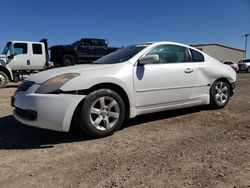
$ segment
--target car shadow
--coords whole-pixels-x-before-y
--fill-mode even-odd
[[[20,85],[18,84],[19,83],[15,84],[5,86],[5,88],[16,88]]]
[[[138,117],[128,120],[126,124],[122,129],[126,128],[140,124],[147,123],[164,119],[172,118],[180,116],[187,114],[190,114],[202,111],[213,110],[208,106],[195,106],[197,107],[193,107],[181,109],[166,111],[165,111],[154,113],[138,116]]]
[[[54,145],[62,143],[78,142],[79,141],[91,140],[92,139],[85,135],[81,132],[75,130],[68,133],[65,133],[61,132],[42,129],[37,128],[24,125],[15,120],[13,116],[8,116],[0,118],[0,149],[35,149],[50,148],[54,147]]]
[[[76,129],[68,133],[61,132],[42,129],[37,128],[23,125],[15,120],[13,116],[8,116],[0,118],[0,149],[12,150],[15,149],[34,149],[53,148],[56,144],[76,142],[88,141],[92,139],[86,135],[80,130]],[[135,118],[128,120],[125,124],[122,129],[125,129],[129,127],[134,126],[148,122],[180,116],[206,110],[209,108],[201,105],[200,107],[190,108],[177,110],[167,111],[145,115],[139,116]]]

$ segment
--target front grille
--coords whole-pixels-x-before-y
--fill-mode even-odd
[[[32,110],[26,110],[19,108],[15,107],[15,113],[25,119],[30,120],[36,120],[37,118],[37,112]]]
[[[19,85],[19,86],[16,91],[16,92],[20,92],[23,91],[23,92],[28,90],[35,82],[29,81],[23,81],[21,85]]]

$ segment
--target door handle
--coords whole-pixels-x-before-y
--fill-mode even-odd
[[[193,72],[194,71],[190,68],[187,68],[184,72],[188,74]]]
[[[30,60],[27,60],[27,65],[30,65]]]

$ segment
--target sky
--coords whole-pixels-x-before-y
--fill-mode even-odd
[[[13,0],[9,1],[5,0],[0,0],[0,50],[1,52],[7,41],[14,40],[22,40],[37,41],[43,38],[47,38],[50,46],[58,44],[69,44],[81,38],[91,37],[96,38],[103,38],[108,40],[111,46],[125,46],[137,43],[151,41],[172,41],[187,44],[218,43],[238,48],[244,49],[245,41],[241,34],[250,33],[250,0],[122,0],[93,0],[91,1],[81,0]],[[248,42],[248,50],[247,57],[250,58],[250,36]]]

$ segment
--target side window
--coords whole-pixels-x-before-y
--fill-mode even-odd
[[[15,55],[22,54],[27,54],[27,43],[15,43],[14,46],[14,53]]]
[[[99,41],[97,40],[92,40],[92,46],[100,46]]]
[[[42,45],[40,44],[32,44],[33,54],[42,54]]]
[[[92,46],[92,41],[88,39],[87,39],[83,41],[82,40],[82,45],[85,46]]]
[[[192,58],[193,62],[204,62],[204,58],[203,54],[202,54],[199,52],[195,50],[191,49],[190,48],[191,55],[192,53]]]
[[[156,47],[146,54],[147,55],[152,55],[156,54],[159,55],[160,63],[176,63],[189,62],[191,61],[189,55],[187,48],[181,46],[173,45],[164,45]]]
[[[96,46],[107,46],[107,41],[103,40],[98,40]]]

